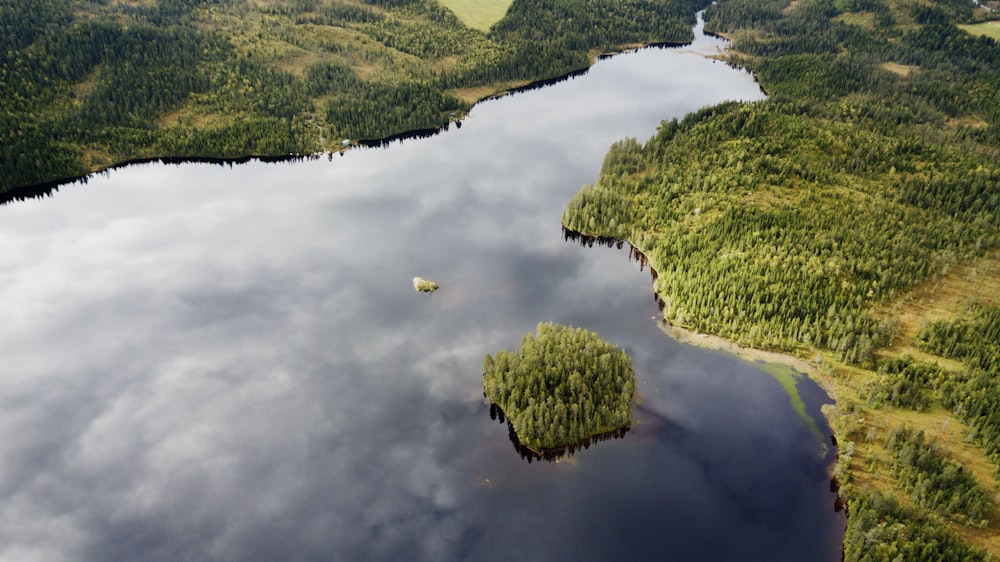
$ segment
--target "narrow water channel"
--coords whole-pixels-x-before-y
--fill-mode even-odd
[[[121,169],[45,198],[0,207],[0,297],[5,313],[0,339],[0,558],[26,560],[796,560],[838,560],[844,515],[834,513],[823,450],[778,383],[758,367],[728,355],[676,344],[658,329],[649,276],[617,248],[585,247],[562,240],[560,217],[566,203],[582,184],[594,181],[608,145],[626,136],[649,138],[659,122],[727,99],[756,100],[763,96],[750,76],[697,54],[719,46],[704,36],[691,48],[646,50],[601,61],[587,74],[551,87],[479,104],[461,126],[435,137],[306,162],[231,166],[147,164]],[[504,427],[491,420],[481,385],[483,355],[514,346],[542,320],[583,326],[631,352],[644,401],[636,411],[637,425],[622,439],[599,443],[561,463],[525,463],[513,448]],[[414,292],[410,279],[418,274],[441,284],[432,295]],[[809,413],[828,431],[812,399]]]

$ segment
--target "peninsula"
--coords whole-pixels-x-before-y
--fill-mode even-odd
[[[770,97],[763,102],[722,104],[664,124],[648,142],[625,138],[610,149],[599,177],[570,201],[562,221],[568,231],[607,240],[627,240],[649,260],[665,321],[693,332],[713,334],[747,347],[782,352],[805,360],[837,402],[826,410],[841,454],[833,475],[849,510],[845,560],[983,560],[1000,555],[1000,518],[997,514],[1000,382],[1000,114],[1000,43],[980,33],[993,12],[969,2],[725,0],[706,9],[706,30],[734,40],[726,60],[752,70]]]

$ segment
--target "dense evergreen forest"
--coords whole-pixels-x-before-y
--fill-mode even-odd
[[[981,560],[1000,553],[1000,533],[994,501],[1000,455],[1000,286],[989,301],[924,326],[915,342],[904,341],[904,313],[921,310],[933,288],[969,262],[996,258],[1000,233],[1000,46],[994,39],[969,34],[955,25],[983,20],[989,13],[965,1],[917,2],[893,0],[724,0],[706,9],[706,29],[733,39],[728,61],[751,69],[770,97],[763,102],[721,104],[663,124],[647,143],[625,138],[610,149],[595,185],[585,186],[564,211],[563,226],[572,233],[631,241],[650,261],[665,321],[751,346],[793,353],[812,360],[839,402],[827,411],[841,444],[836,473],[850,513],[845,543],[846,560]],[[894,350],[913,346],[920,359]]]
[[[537,335],[526,334],[518,351],[504,351],[484,357],[484,393],[506,416],[522,445],[536,452],[565,448],[599,435],[616,431],[629,425],[635,382],[630,359],[627,354],[588,330],[549,323],[542,323],[537,326]]]
[[[751,346],[790,350],[804,344],[827,350],[846,362],[872,365],[875,350],[893,337],[893,326],[870,313],[874,305],[905,293],[929,277],[998,244],[1000,220],[1000,47],[993,39],[972,37],[951,24],[946,10],[891,12],[887,6],[844,6],[823,0],[804,1],[783,13],[779,4],[730,0],[708,9],[709,23],[717,31],[736,34],[735,49],[746,55],[733,58],[754,70],[772,98],[755,104],[723,104],[665,124],[645,146],[630,138],[616,144],[607,155],[599,180],[572,199],[563,219],[567,229],[593,235],[627,238],[644,252],[659,275],[655,287],[666,303],[664,314],[672,322],[725,336]],[[882,11],[889,17],[930,23],[879,25]]]
[[[515,0],[504,18],[487,33],[469,28],[433,0],[3,0],[0,11],[0,191],[77,176],[131,159],[180,156],[234,158],[250,155],[306,154],[340,146],[341,139],[379,139],[411,130],[437,128],[460,116],[480,97],[532,81],[556,77],[589,66],[594,54],[626,44],[689,40],[693,14],[706,0]]]

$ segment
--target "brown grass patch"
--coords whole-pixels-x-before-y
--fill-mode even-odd
[[[920,69],[916,66],[897,64],[899,63],[886,62],[881,65],[881,68],[900,76],[906,77]]]
[[[873,13],[865,12],[849,12],[838,15],[833,20],[856,26],[869,30],[874,29],[875,16]]]
[[[979,129],[988,127],[989,123],[976,115],[968,115],[955,119],[950,118],[945,121],[945,125],[951,128],[965,127]]]
[[[463,101],[469,103],[474,103],[490,97],[528,84],[528,81],[513,81],[495,87],[487,86],[451,90],[451,93]]]
[[[85,80],[76,84],[72,88],[76,99],[81,100],[87,97],[93,90],[96,86],[101,72],[101,68],[99,64],[87,77]]]
[[[497,89],[491,87],[483,86],[482,87],[458,89],[452,91],[452,94],[467,103],[474,103],[480,100],[495,94]]]
[[[158,125],[162,127],[167,128],[178,126],[191,126],[196,129],[202,129],[218,123],[222,120],[217,115],[202,113],[198,113],[189,107],[182,107],[162,115],[158,121]]]
[[[279,66],[282,70],[300,77],[304,75],[307,68],[316,63],[325,60],[320,55],[310,52],[306,52],[286,58],[280,61]]]
[[[984,256],[957,267],[947,274],[927,281],[882,310],[875,311],[878,316],[895,313],[896,338],[884,351],[890,354],[909,353],[915,356],[922,354],[911,345],[923,323],[936,320],[951,319],[971,301],[978,301],[1000,304],[1000,250],[993,250]],[[934,358],[940,363],[945,364],[945,360]]]
[[[902,504],[937,520],[964,541],[988,551],[994,555],[1000,555],[1000,514],[996,509],[989,515],[990,525],[981,529],[964,525],[945,519],[915,505],[906,492],[901,489],[891,473],[892,455],[882,445],[888,430],[903,425],[937,438],[941,446],[966,470],[971,472],[981,486],[995,498],[1000,491],[995,476],[995,468],[975,444],[966,442],[967,427],[939,405],[923,412],[891,408],[874,409],[866,406],[859,394],[865,383],[875,375],[870,371],[833,362],[827,364],[827,376],[820,378],[820,382],[829,393],[836,395],[838,402],[836,407],[825,410],[840,442],[841,450],[848,444],[847,433],[851,428],[855,428],[854,451],[849,472],[853,487],[857,490],[866,486],[893,496]],[[855,404],[855,411],[848,413],[842,407],[849,401]]]

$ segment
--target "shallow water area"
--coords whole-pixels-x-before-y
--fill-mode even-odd
[[[141,559],[536,560],[839,560],[844,515],[834,513],[826,470],[829,460],[778,384],[759,368],[734,357],[675,343],[660,332],[648,273],[628,261],[628,250],[580,246],[562,239],[561,210],[582,184],[595,181],[607,146],[628,135],[646,140],[663,120],[727,99],[761,99],[751,76],[688,51],[652,49],[601,61],[587,74],[550,87],[479,104],[460,127],[430,138],[299,163],[137,165],[63,189],[53,197],[0,207],[0,293],[8,319],[0,328],[0,348],[7,362],[0,389],[0,559],[91,560]],[[596,444],[561,463],[525,463],[482,397],[482,356],[515,346],[543,320],[585,327],[631,352],[644,402],[635,410],[636,424],[624,438]],[[440,283],[433,295],[413,290],[414,275]],[[815,399],[809,410],[827,432]]]

